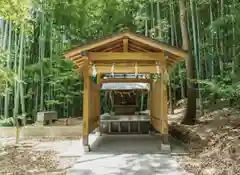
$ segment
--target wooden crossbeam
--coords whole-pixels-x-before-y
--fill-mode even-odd
[[[114,69],[113,73],[136,73],[136,70],[134,66],[124,66],[116,65]],[[139,66],[137,69],[137,73],[147,73],[145,74],[150,73],[157,73],[156,66],[150,65],[147,65],[143,66]],[[112,66],[104,65],[97,65],[96,68],[97,73],[101,73],[104,74],[108,73],[112,73]],[[89,74],[92,74],[92,69],[90,65],[89,70]],[[161,70],[161,67],[160,68]]]
[[[110,61],[119,60],[126,60],[139,61],[143,60],[156,61],[164,62],[167,60],[162,52],[154,53],[136,52],[137,53],[127,52],[103,52],[89,52],[89,59],[92,61],[107,61],[112,60]]]
[[[150,79],[144,79],[130,78],[111,78],[107,79],[103,79],[102,78],[101,83],[118,83],[125,82],[123,83],[127,82],[138,83],[138,82],[145,83],[151,83],[152,80]]]

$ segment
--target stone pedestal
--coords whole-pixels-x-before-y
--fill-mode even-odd
[[[171,151],[171,147],[169,141],[169,135],[167,134],[163,134],[162,137],[162,141],[161,148],[162,152],[166,153],[170,153]]]
[[[101,136],[102,135],[101,132],[97,131],[98,132],[95,132],[96,137],[97,136]]]
[[[84,145],[84,152],[90,152],[91,150],[90,151],[90,146],[88,145]]]
[[[161,151],[164,153],[171,153],[171,148],[170,144],[163,144],[162,142],[161,147]]]

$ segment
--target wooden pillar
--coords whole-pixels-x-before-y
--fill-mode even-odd
[[[167,91],[167,85],[166,72],[164,71],[167,71],[163,68],[161,71],[161,81],[160,79],[161,83],[161,132],[163,137],[162,142],[163,140],[163,144],[169,144],[168,135],[168,108]]]
[[[97,101],[96,106],[97,110],[97,114],[99,117],[100,120],[101,110],[100,97],[101,93],[100,95],[101,87],[101,74],[97,74],[97,82],[96,97],[96,103]]]
[[[91,82],[90,77],[88,71],[88,65],[87,67],[84,71],[84,89],[83,106],[83,140],[84,150],[85,148],[89,150],[89,144],[88,140],[89,132],[89,127],[90,111],[90,88],[91,90],[90,84]]]
[[[101,74],[97,74],[97,83],[96,87],[95,91],[96,89],[95,98],[96,102],[95,104],[96,114],[98,121],[98,126],[96,132],[98,135],[101,135],[101,131],[100,129],[101,125],[100,121],[101,109],[101,104],[100,100],[102,99],[100,97],[101,93],[100,95],[101,87]]]
[[[153,94],[154,96],[153,91],[153,80],[150,84],[150,88],[148,93],[149,97],[148,96],[149,102],[148,101],[149,105],[149,110],[148,108],[149,112],[149,115],[151,123],[151,131],[153,128],[153,109],[154,105],[153,100]]]

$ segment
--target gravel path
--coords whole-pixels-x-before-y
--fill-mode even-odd
[[[65,174],[72,175],[151,175],[184,175],[185,173],[179,165],[170,155],[162,154],[161,151],[161,144],[160,139],[154,136],[144,135],[129,135],[119,136],[121,135],[113,136],[109,135],[98,138],[94,134],[90,138],[90,143],[92,145],[92,152],[84,154],[83,148],[80,139],[33,139],[29,139],[21,140],[19,146],[13,146],[14,138],[5,138],[0,140],[8,154],[4,156],[0,161],[0,173],[17,174],[38,174],[61,175]]]

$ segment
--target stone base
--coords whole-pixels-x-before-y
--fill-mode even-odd
[[[149,130],[149,135],[154,136],[156,135],[156,132],[153,130]]]
[[[97,136],[101,136],[103,134],[100,132],[95,132],[96,137]]]
[[[161,147],[161,151],[164,153],[170,153],[171,152],[171,148],[170,144],[163,144],[162,142]]]
[[[88,145],[84,145],[84,152],[90,152],[90,146]]]

